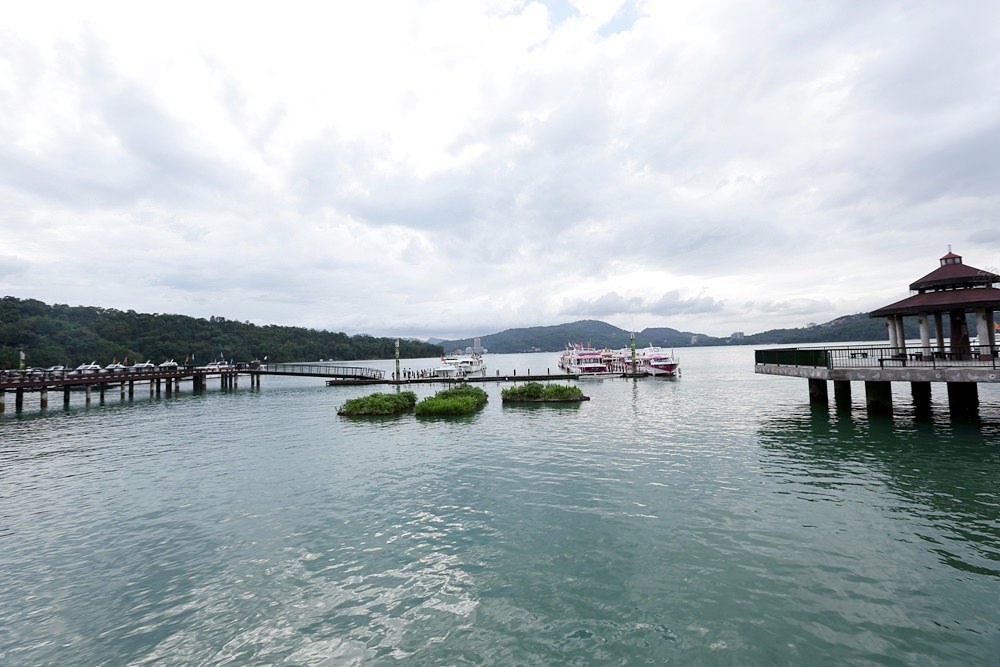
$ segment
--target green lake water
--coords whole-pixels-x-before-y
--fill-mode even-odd
[[[1000,665],[1000,390],[983,385],[978,422],[951,423],[943,386],[935,386],[931,415],[914,415],[906,384],[894,389],[895,416],[868,417],[861,384],[856,384],[854,410],[809,406],[805,380],[754,375],[751,347],[680,349],[683,378],[581,382],[591,400],[578,406],[504,407],[497,382],[483,384],[491,400],[478,415],[451,419],[347,419],[335,415],[344,400],[385,388],[329,387],[320,379],[264,377],[259,391],[244,380],[238,388],[151,398],[139,389],[130,403],[111,391],[104,404],[53,401],[44,413],[27,400],[25,411],[0,414],[0,665]],[[490,373],[556,373],[556,354],[486,355]],[[432,368],[430,360],[404,360],[404,368]],[[414,384],[419,398],[441,387]],[[367,363],[390,371],[391,361]]]

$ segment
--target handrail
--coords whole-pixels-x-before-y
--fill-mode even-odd
[[[810,348],[782,348],[755,350],[755,364],[762,364],[833,368],[891,368],[895,367],[940,368],[971,367],[996,369],[1000,363],[997,347],[972,345],[929,347],[921,345],[895,346],[887,345],[861,345],[838,347]]]
[[[259,368],[260,372],[279,375],[305,375],[318,377],[368,379],[379,380],[384,379],[385,371],[366,367],[359,367],[319,364],[306,364],[294,363],[292,364],[262,364]]]

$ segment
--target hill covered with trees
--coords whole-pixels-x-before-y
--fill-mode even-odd
[[[680,347],[743,344],[796,344],[888,340],[884,319],[871,319],[866,312],[843,316],[823,324],[812,324],[803,328],[776,329],[754,334],[749,334],[737,339],[723,338],[669,328],[648,328],[636,333],[636,345],[641,348],[651,344],[663,347]],[[560,351],[569,343],[591,344],[596,348],[618,349],[630,345],[630,332],[603,322],[588,319],[554,326],[511,329],[480,337],[481,345],[493,353],[513,353],[535,351]],[[472,346],[472,339],[440,341],[446,351]],[[915,318],[905,321],[907,337],[920,337]]]
[[[324,359],[349,360],[395,358],[395,339],[272,325],[262,326],[215,317],[207,319],[168,314],[148,314],[85,306],[49,305],[33,299],[23,300],[8,296],[0,300],[0,368],[17,368],[20,350],[25,350],[28,366],[42,367],[59,364],[70,367],[93,360],[104,365],[114,360],[151,360],[156,363],[168,359],[183,360],[189,357],[200,363],[220,358],[241,361],[267,358],[271,362],[305,361]],[[400,342],[400,357],[421,358],[441,355],[441,346],[405,339]]]

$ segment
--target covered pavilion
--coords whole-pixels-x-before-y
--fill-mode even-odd
[[[907,355],[903,323],[904,317],[915,316],[918,320],[921,342],[920,347],[910,358],[923,359],[933,358],[955,360],[987,359],[997,356],[995,311],[1000,309],[1000,290],[993,285],[1000,281],[1000,275],[964,264],[961,256],[950,251],[940,259],[940,267],[909,285],[909,289],[916,293],[905,299],[872,311],[870,317],[885,317],[890,345],[900,355]],[[968,312],[976,315],[976,337],[971,339],[967,320]],[[928,317],[933,315],[936,340],[932,350]],[[945,330],[942,322],[946,314],[948,318],[949,345],[945,345]]]

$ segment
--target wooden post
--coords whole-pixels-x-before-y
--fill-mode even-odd
[[[23,404],[24,392],[23,388],[17,388],[15,391],[15,408],[16,412],[21,412],[23,408]]]
[[[70,388],[68,385],[64,385],[63,390],[63,403],[65,408],[68,408],[70,404]]]
[[[43,387],[40,390],[40,408],[45,411],[48,407],[48,393],[47,388]]]
[[[5,411],[5,396],[6,392],[4,390],[0,389],[0,413],[6,412]]]

